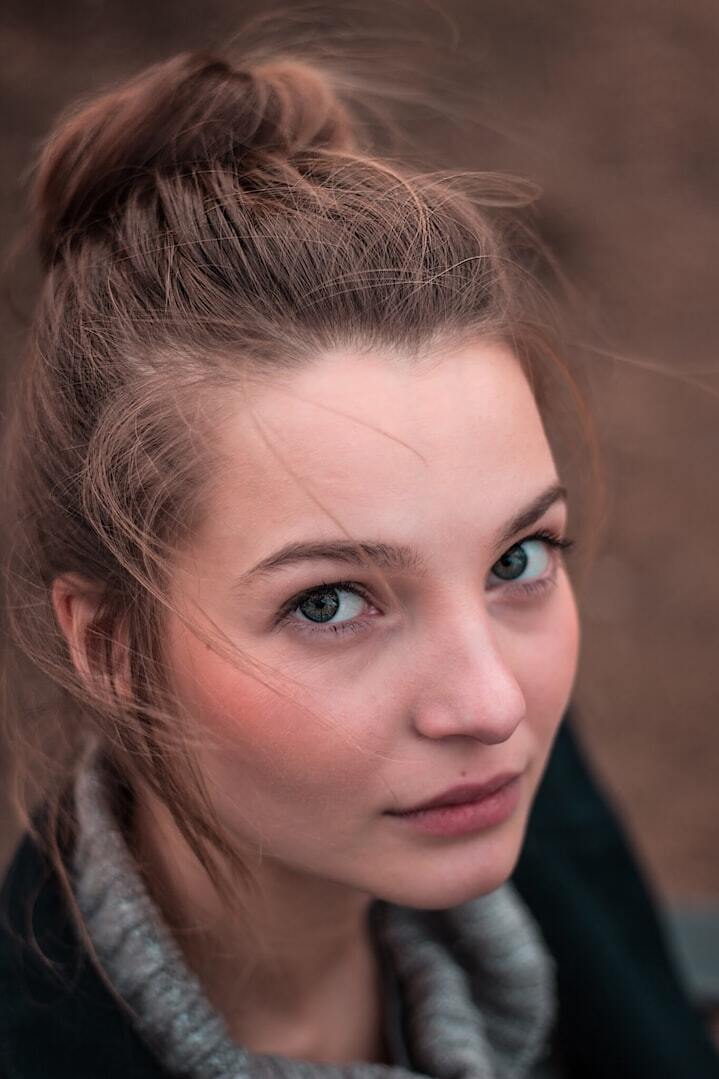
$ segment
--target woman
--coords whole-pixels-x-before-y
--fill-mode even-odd
[[[37,173],[34,202],[45,279],[7,448],[14,503],[10,611],[15,640],[63,692],[67,707],[45,754],[60,757],[57,781],[46,785],[35,847],[24,846],[9,877],[5,903],[21,947],[4,949],[3,988],[11,1000],[42,997],[46,1018],[25,1004],[9,1010],[7,1074],[70,1074],[195,1077],[420,1074],[438,1077],[570,1075],[557,1039],[556,963],[531,912],[509,881],[575,676],[579,638],[576,606],[562,556],[567,549],[567,494],[545,433],[565,375],[553,352],[517,184],[485,177],[469,192],[448,176],[412,174],[367,152],[329,73],[293,58],[232,60],[188,53],[161,64],[67,117],[47,143]]]

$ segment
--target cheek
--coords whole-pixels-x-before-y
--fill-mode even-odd
[[[580,638],[580,630],[577,608],[571,585],[566,575],[562,575],[553,599],[551,617],[544,619],[536,634],[530,634],[521,641],[517,664],[527,703],[528,715],[536,733],[547,739],[552,738],[569,702],[577,669]]]
[[[367,779],[377,767],[367,747],[360,744],[342,710],[335,686],[330,694],[310,693],[295,682],[263,669],[253,674],[237,668],[230,659],[219,656],[185,631],[175,635],[172,645],[172,664],[177,691],[188,710],[201,748],[202,768],[220,791],[242,790],[242,803],[262,808],[301,804],[331,804],[336,811],[338,794],[366,790]]]

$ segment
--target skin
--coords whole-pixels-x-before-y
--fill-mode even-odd
[[[224,907],[189,852],[166,809],[147,795],[139,800],[133,843],[155,896],[172,924],[195,926],[181,944],[235,1038],[253,1050],[335,1062],[384,1058],[377,970],[366,917],[374,897],[422,909],[444,909],[492,891],[509,878],[518,859],[531,806],[575,678],[579,643],[578,612],[560,552],[537,540],[525,547],[529,570],[517,581],[502,581],[491,570],[502,554],[540,528],[565,536],[567,507],[558,500],[531,526],[497,546],[496,533],[559,478],[537,408],[519,363],[503,345],[480,340],[418,366],[378,355],[335,354],[275,383],[256,387],[249,401],[229,405],[217,436],[224,463],[214,479],[202,525],[178,562],[172,598],[196,624],[214,625],[242,654],[261,664],[264,686],[246,669],[210,647],[175,615],[168,622],[167,653],[179,695],[198,726],[198,758],[215,807],[259,880],[260,894],[248,894],[242,917]],[[451,840],[421,835],[385,811],[406,808],[461,782],[482,782],[504,771],[521,771],[519,805],[507,821]],[[239,580],[256,563],[290,541],[345,539],[412,545],[424,561],[424,569],[386,571],[323,559],[284,567],[248,583]],[[275,624],[278,610],[301,591],[340,580],[362,584],[369,599],[342,590],[333,624],[355,622],[360,630],[336,635],[295,607],[284,624]],[[70,588],[56,593],[56,609],[70,640],[83,620],[82,600]],[[254,951],[246,931],[247,909],[273,960]],[[548,586],[529,595],[517,585],[540,578]]]

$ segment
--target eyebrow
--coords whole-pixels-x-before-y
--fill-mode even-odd
[[[339,541],[292,542],[263,559],[239,577],[237,584],[241,586],[267,576],[278,569],[309,560],[327,559],[353,565],[364,565],[367,557],[379,568],[389,571],[423,572],[427,566],[415,548],[405,545],[395,545],[372,541]],[[533,525],[558,501],[567,502],[567,488],[560,484],[553,484],[517,513],[495,534],[493,545],[497,547]]]

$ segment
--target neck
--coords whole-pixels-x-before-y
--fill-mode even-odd
[[[252,871],[255,883],[230,905],[219,894],[164,807],[153,796],[143,795],[135,805],[130,843],[149,890],[214,1008],[222,1015],[234,1040],[252,1051],[340,1063],[355,1060],[385,1061],[386,1052],[382,1036],[381,979],[369,925],[371,896],[294,870],[265,855]]]

